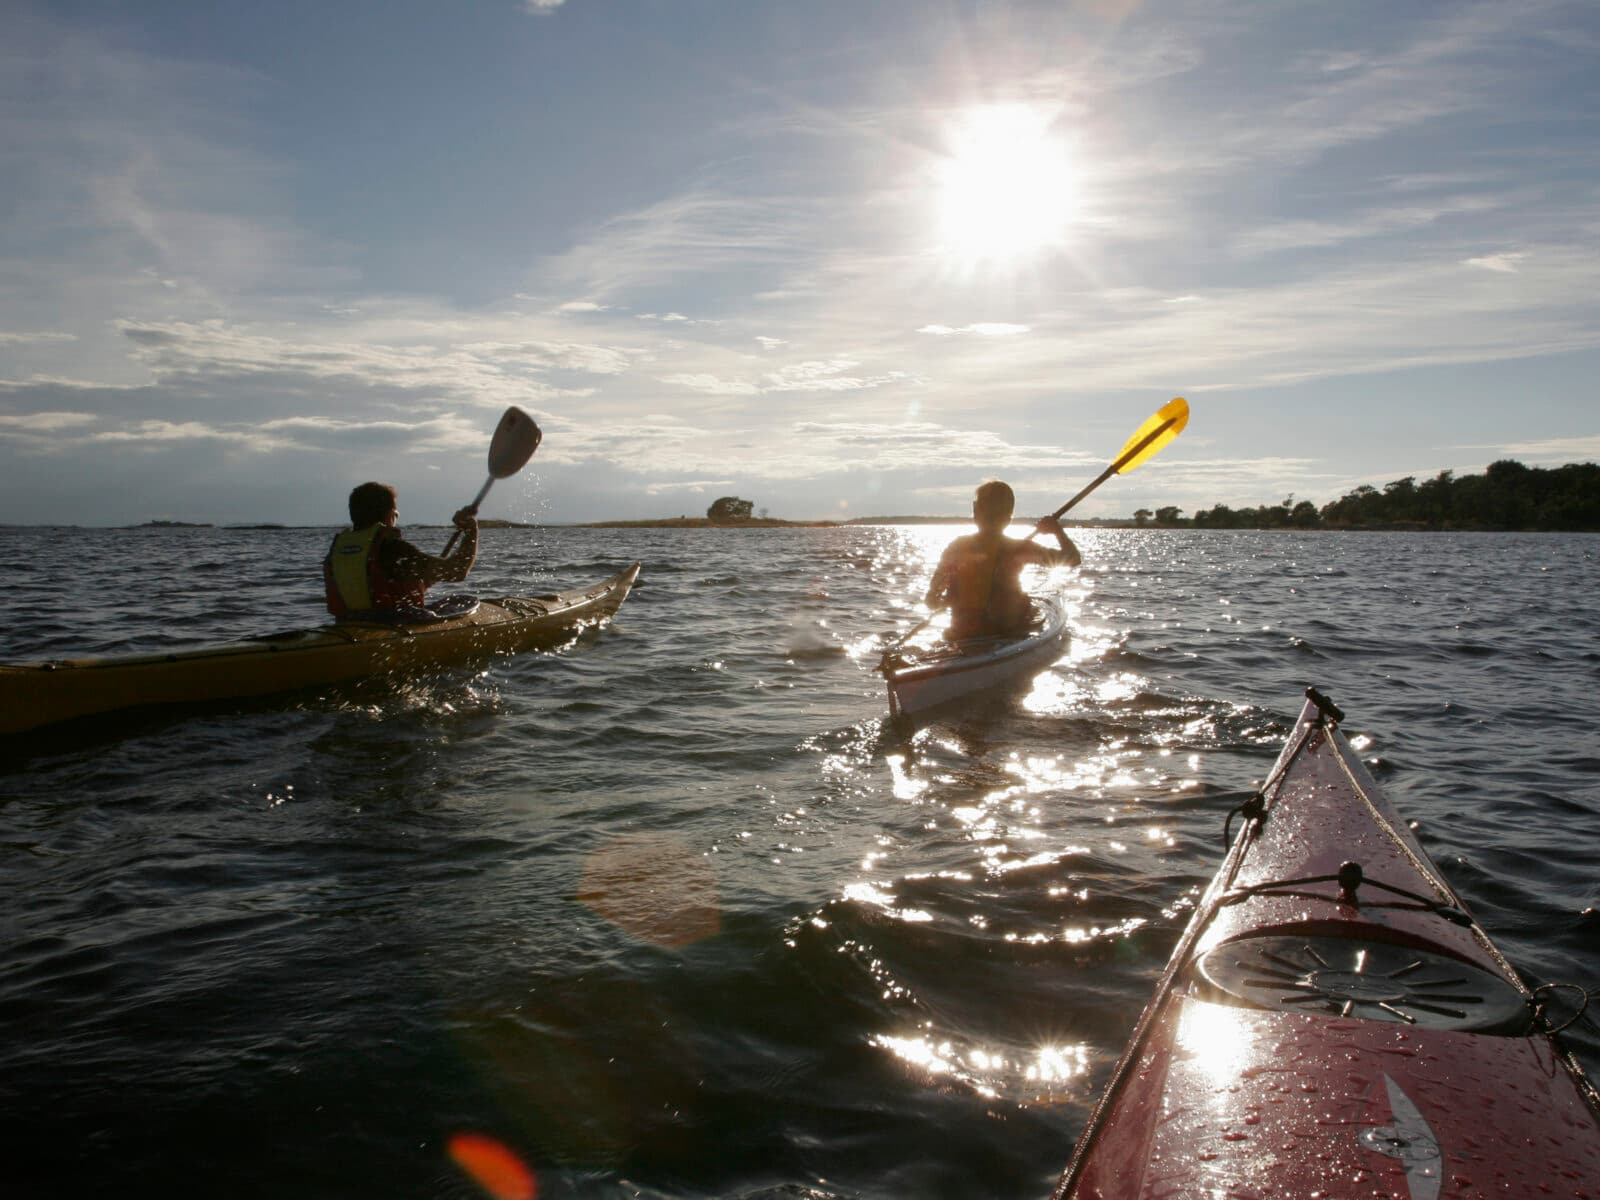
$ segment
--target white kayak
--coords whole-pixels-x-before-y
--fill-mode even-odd
[[[1026,632],[1020,636],[986,637],[949,642],[931,632],[921,641],[901,641],[884,652],[879,668],[887,680],[891,717],[912,716],[968,698],[999,686],[1029,680],[1058,660],[1069,633],[1065,611],[1058,599],[1036,596],[1031,598],[1035,617]]]

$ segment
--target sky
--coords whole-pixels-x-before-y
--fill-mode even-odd
[[[1590,0],[872,0],[210,0],[206,4],[7,0],[0,72],[0,523],[118,525],[154,520],[338,525],[352,485],[375,478],[399,487],[403,521],[442,522],[484,482],[489,434],[508,405],[533,414],[545,437],[529,467],[490,492],[483,516],[551,523],[698,515],[726,494],[787,520],[967,512],[975,484],[999,476],[1017,489],[1019,517],[1052,510],[1099,473],[1146,417],[1175,395],[1191,403],[1189,428],[1156,459],[1094,491],[1073,516],[1335,499],[1358,485],[1479,471],[1502,457],[1548,467],[1600,458],[1600,73],[1600,8]]]

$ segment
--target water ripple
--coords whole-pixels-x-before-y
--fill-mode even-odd
[[[644,560],[642,583],[613,624],[559,651],[421,679],[166,713],[134,713],[12,741],[0,766],[0,851],[14,895],[0,985],[0,1098],[6,1102],[12,1184],[35,1193],[471,1195],[442,1147],[458,1131],[492,1134],[536,1171],[542,1196],[882,1197],[1046,1195],[1220,853],[1226,815],[1261,785],[1309,683],[1333,693],[1365,760],[1485,926],[1531,980],[1600,984],[1595,714],[1600,537],[1081,531],[1087,568],[1034,580],[1063,590],[1074,633],[1062,660],[1005,702],[907,730],[891,726],[873,663],[887,633],[910,625],[932,559],[952,528],[753,530],[488,530],[473,584],[485,595],[550,591]],[[14,601],[0,652],[9,661],[206,642],[319,621],[316,571],[328,530],[0,530]],[[1573,1043],[1594,1064],[1600,1038],[1579,1025]]]

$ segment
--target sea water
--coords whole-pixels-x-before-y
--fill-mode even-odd
[[[1530,981],[1600,985],[1600,536],[1075,530],[1086,564],[1030,580],[1067,597],[1073,638],[1056,665],[1004,701],[906,730],[890,726],[876,656],[911,621],[937,552],[955,527],[842,527],[759,530],[488,529],[470,586],[488,596],[585,585],[641,559],[641,583],[613,623],[560,650],[429,677],[167,712],[122,713],[0,740],[0,1192],[13,1196],[477,1197],[485,1193],[451,1156],[461,1134],[491,1138],[548,1197],[1038,1197],[1047,1196],[1199,893],[1221,860],[1224,817],[1260,784],[1312,684],[1337,700],[1369,766],[1467,904]],[[331,530],[2,529],[1,661],[171,648],[320,623],[320,561]],[[1592,1070],[1600,1043],[1583,1022],[1569,1036]]]

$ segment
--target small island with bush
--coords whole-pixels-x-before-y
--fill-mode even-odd
[[[816,527],[836,527],[839,521],[794,521],[770,518],[764,508],[759,515],[753,515],[754,506],[753,502],[732,496],[720,497],[710,505],[704,517],[690,517],[686,515],[673,518],[626,520],[583,523],[578,527],[591,528],[725,528],[730,529]]]

